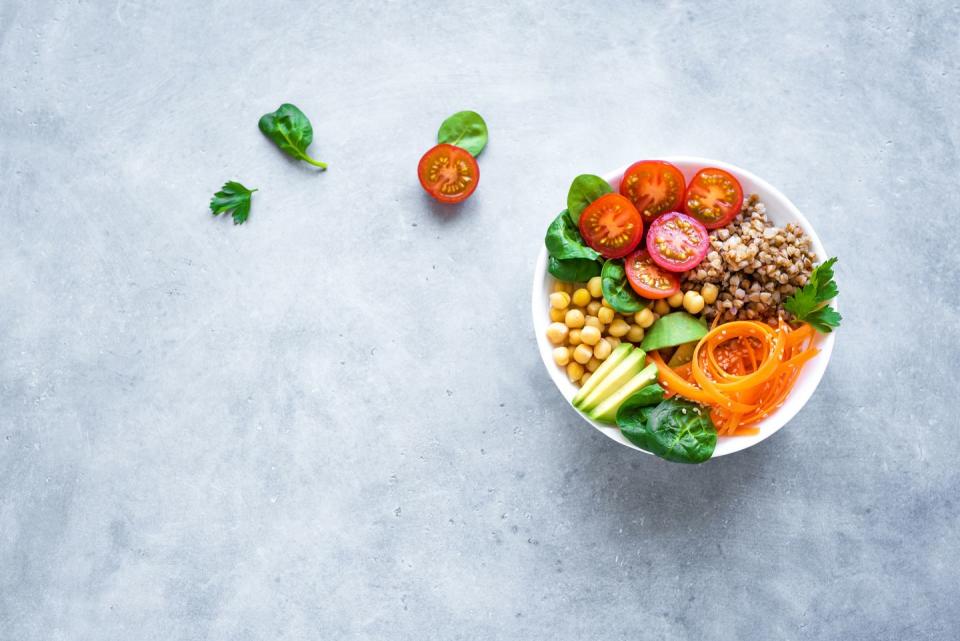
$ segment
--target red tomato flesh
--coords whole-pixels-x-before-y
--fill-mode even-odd
[[[655,263],[646,250],[640,249],[625,258],[625,269],[628,281],[633,289],[641,296],[650,299],[660,299],[669,297],[678,291],[680,287],[679,278],[673,273],[665,270]]]
[[[740,212],[743,199],[742,188],[736,178],[727,172],[716,168],[706,168],[699,171],[692,179],[684,197],[684,212],[702,222],[707,229],[714,229],[725,226]]]
[[[418,164],[418,177],[423,188],[433,197],[439,201],[447,203],[455,203],[463,201],[476,190],[479,180],[479,167],[474,157],[464,149],[450,144],[439,144],[425,153]]]
[[[619,187],[620,193],[631,201],[640,213],[646,223],[650,223],[658,216],[665,212],[680,210],[685,192],[685,182],[682,172],[675,166],[665,161],[647,160],[634,163],[625,171]]]
[[[643,231],[643,221],[639,213],[628,199],[618,194],[611,193],[602,196],[588,205],[581,215],[579,225],[581,234],[587,244],[607,258],[618,258],[627,255],[639,244]]]
[[[651,225],[647,232],[646,246],[652,260],[665,269],[674,272],[688,271],[700,263],[706,255],[710,247],[708,232],[702,223],[690,216],[677,212],[670,212],[659,217]]]

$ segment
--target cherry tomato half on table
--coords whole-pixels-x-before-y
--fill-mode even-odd
[[[624,263],[627,279],[631,286],[639,295],[652,300],[666,298],[679,291],[680,286],[679,279],[674,273],[665,270],[654,262],[646,250],[640,249],[626,257]]]
[[[706,255],[710,247],[708,232],[702,223],[690,216],[677,212],[669,212],[657,218],[650,226],[647,232],[646,246],[652,260],[665,269],[674,272],[683,272],[691,269],[698,265]]]
[[[589,246],[607,258],[619,258],[629,253],[639,244],[643,231],[643,222],[639,213],[628,199],[618,194],[608,193],[589,204],[581,214],[579,226],[582,237]]]
[[[737,179],[727,172],[716,168],[704,168],[695,175],[688,186],[684,200],[683,211],[703,223],[708,230],[726,226],[740,211],[743,199],[742,189]]]
[[[438,200],[447,203],[458,203],[469,197],[476,190],[479,180],[479,167],[474,157],[465,149],[449,144],[439,144],[425,153],[418,164],[418,177],[425,191]]]
[[[646,223],[650,223],[658,216],[665,212],[676,211],[681,208],[685,192],[685,180],[680,170],[669,162],[654,160],[646,160],[634,163],[624,173],[619,190],[621,194],[629,199],[640,213]]]

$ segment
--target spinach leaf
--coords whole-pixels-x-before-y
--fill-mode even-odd
[[[647,429],[649,417],[653,410],[664,398],[665,390],[658,384],[654,383],[639,390],[626,399],[617,411],[616,420],[621,429],[622,434],[633,443],[645,450],[652,451],[651,447],[648,442],[649,433]]]
[[[602,293],[612,308],[623,314],[635,313],[647,307],[650,303],[637,295],[627,280],[623,259],[608,259],[603,266],[601,276]]]
[[[301,110],[292,104],[284,103],[274,112],[266,114],[260,118],[258,125],[261,131],[284,151],[293,157],[307,162],[322,169],[327,169],[327,164],[314,159],[307,154],[306,149],[312,143],[313,132],[311,123]]]
[[[631,407],[627,412],[622,407],[618,410],[617,421],[623,435],[631,442],[647,452],[654,452],[654,447],[650,442],[650,433],[648,428],[649,418],[656,406],[652,405]],[[621,412],[625,413],[621,420]]]
[[[568,211],[564,210],[557,217],[548,228],[545,240],[545,244],[550,256],[563,260],[574,258],[582,258],[593,260],[600,258],[600,254],[584,243],[577,227],[570,218]]]
[[[567,282],[585,282],[601,273],[601,265],[598,261],[582,258],[559,259],[553,256],[549,256],[548,263],[548,269],[549,273],[559,280]]]
[[[665,391],[659,384],[655,383],[642,388],[630,396],[620,407],[620,411],[628,410],[633,407],[638,407],[653,406],[658,404],[664,399]],[[618,420],[620,415],[618,410]]]
[[[612,192],[611,186],[600,176],[585,174],[578,176],[574,179],[568,192],[567,203],[569,214],[574,223],[579,223],[580,216],[586,207],[595,200],[604,195]]]
[[[488,130],[485,122],[480,115],[472,111],[460,111],[445,119],[438,132],[438,143],[458,146],[466,150],[475,157],[481,153],[488,141]]]
[[[227,213],[233,217],[234,224],[242,224],[247,220],[250,210],[252,193],[258,189],[248,189],[238,182],[230,181],[223,185],[221,191],[215,193],[210,203],[210,208],[214,216]]]
[[[716,430],[707,410],[696,403],[673,397],[653,406],[635,404],[619,411],[617,416],[623,435],[640,447],[666,460],[681,463],[700,463],[709,459],[715,450],[717,439]]]

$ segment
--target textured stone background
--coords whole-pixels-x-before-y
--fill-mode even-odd
[[[498,6],[420,2],[339,3],[6,1],[0,7],[0,640],[75,640],[274,639],[956,639],[960,630],[958,499],[958,224],[960,7],[954,2],[792,3],[738,2],[734,8],[706,9],[680,3],[504,3]],[[668,464],[617,445],[584,425],[553,388],[537,355],[527,307],[534,256],[573,175],[664,154],[713,156],[752,169],[783,189],[812,220],[838,264],[845,319],[829,370],[816,396],[785,431],[749,451],[694,468]],[[459,209],[436,206],[419,189],[414,168],[444,116],[466,107],[482,112],[492,129],[478,193]],[[257,118],[286,100],[299,104],[315,123],[317,156],[331,163],[326,175],[284,158],[256,129]],[[209,196],[228,178],[259,187],[249,225],[237,227],[206,212]]]

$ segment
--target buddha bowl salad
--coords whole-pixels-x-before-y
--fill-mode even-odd
[[[571,403],[593,421],[618,426],[628,440],[643,449],[673,462],[698,463],[711,458],[719,438],[758,434],[757,424],[784,403],[804,364],[819,352],[813,343],[818,332],[827,333],[839,325],[841,317],[828,303],[839,293],[833,278],[834,257],[816,266],[809,238],[797,224],[779,228],[767,220],[765,206],[755,194],[745,198],[739,181],[727,171],[710,167],[701,168],[687,184],[680,169],[665,161],[649,160],[635,163],[624,173],[618,193],[600,176],[580,175],[571,183],[566,207],[548,227],[545,242],[549,254],[548,271],[556,280],[550,300],[548,335],[555,363],[579,389]]]

